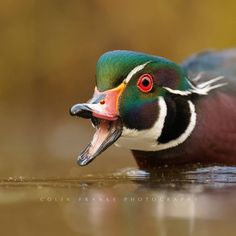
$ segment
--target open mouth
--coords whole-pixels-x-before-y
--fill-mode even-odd
[[[118,117],[113,118],[115,119],[111,119],[111,117],[107,117],[110,119],[105,119],[100,117],[96,117],[91,108],[91,105],[85,104],[77,104],[71,108],[70,113],[71,115],[80,117],[88,119],[91,119],[91,121],[96,130],[94,135],[91,141],[81,153],[78,158],[77,163],[82,166],[84,166],[91,162],[93,160],[100,154],[110,146],[121,136],[122,130],[122,122],[120,118]]]
[[[84,166],[91,162],[93,160],[110,146],[121,136],[122,130],[122,123],[120,119],[114,120],[113,121],[92,117],[91,120],[96,130],[94,135],[91,141],[81,153],[78,158],[77,163],[82,166]]]
[[[96,87],[93,97],[86,103],[75,104],[75,105],[71,107],[70,112],[71,116],[76,116],[88,119],[91,119],[92,123],[96,130],[96,131],[91,141],[81,153],[78,158],[78,165],[84,166],[89,163],[110,146],[121,136],[123,128],[122,122],[118,110],[118,105],[119,97],[125,87],[124,82],[117,87],[101,92],[99,92]]]

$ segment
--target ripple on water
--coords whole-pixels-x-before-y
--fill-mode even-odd
[[[205,166],[197,164],[197,165],[186,166],[178,167],[170,167],[166,166],[157,168],[151,171],[147,170],[142,170],[135,168],[128,168],[122,169],[113,174],[116,177],[120,178],[124,178],[132,180],[153,182],[165,184],[172,183],[185,184],[189,183],[190,184],[219,185],[232,185],[236,184],[236,167],[228,166]]]
[[[224,166],[213,166],[191,165],[192,166],[170,167],[166,166],[157,168],[151,171],[147,170],[141,170],[137,168],[125,168],[111,173],[103,174],[92,174],[84,175],[79,177],[71,178],[47,178],[43,179],[19,177],[9,177],[9,178],[0,180],[0,187],[19,186],[41,186],[62,187],[60,188],[71,187],[88,188],[89,186],[93,186],[102,187],[114,185],[120,182],[124,183],[127,182],[133,181],[144,184],[146,183],[150,184],[165,185],[173,186],[173,184],[183,185],[190,184],[204,184],[204,185],[217,187],[236,184],[236,167]]]

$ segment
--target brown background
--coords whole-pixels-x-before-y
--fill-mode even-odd
[[[112,147],[89,166],[82,168],[77,166],[75,162],[77,155],[88,141],[93,132],[89,122],[70,117],[68,113],[69,107],[75,103],[85,101],[92,95],[94,84],[95,65],[99,56],[106,51],[117,49],[126,49],[145,52],[163,56],[173,60],[179,62],[192,53],[210,48],[222,49],[235,46],[236,38],[236,1],[186,0],[113,1],[105,0],[0,0],[0,7],[0,173],[0,177],[19,176],[43,177],[58,176],[72,177],[86,173],[105,172],[128,166],[136,166],[128,151]]]

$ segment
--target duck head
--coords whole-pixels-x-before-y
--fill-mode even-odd
[[[181,130],[174,131],[174,134],[169,134],[174,123],[177,112],[179,117],[184,119],[184,115],[181,115],[174,99],[180,95],[186,103],[179,101],[180,106],[182,104],[185,110],[183,112],[187,113],[187,120],[191,120],[191,106],[187,101],[187,97],[190,92],[191,86],[184,72],[180,66],[164,58],[126,50],[108,52],[102,55],[97,62],[96,71],[96,85],[93,97],[87,102],[74,105],[70,110],[71,115],[80,117],[90,119],[96,130],[92,140],[78,157],[78,164],[82,166],[86,165],[107,148],[114,143],[118,146],[123,146],[132,150],[155,151],[175,146],[172,142],[188,128],[188,124]]]

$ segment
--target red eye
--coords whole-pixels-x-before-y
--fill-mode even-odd
[[[153,79],[151,75],[149,74],[143,74],[138,80],[137,85],[138,87],[141,91],[146,93],[152,90],[153,86]]]

